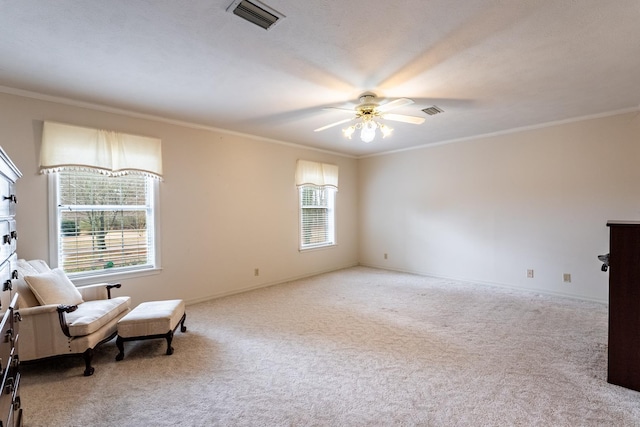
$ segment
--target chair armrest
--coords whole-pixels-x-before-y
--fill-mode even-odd
[[[54,304],[49,304],[47,305],[23,308],[17,311],[17,315],[24,321],[27,319],[33,319],[31,323],[35,323],[39,322],[50,325],[56,323],[56,318],[61,323],[63,333],[68,336],[68,328],[64,319],[64,312],[61,313],[58,305]],[[62,326],[63,320],[64,322],[64,326]],[[75,306],[76,310],[77,306]]]
[[[69,353],[72,339],[66,336],[63,330],[60,326],[60,315],[57,310],[57,303],[48,305],[20,308],[18,311],[23,319],[20,323],[19,353],[21,361],[35,360],[56,355],[65,354]],[[69,315],[65,314],[66,318],[65,323],[69,321]],[[72,330],[71,325],[67,328]]]
[[[82,296],[84,301],[100,300],[107,299],[111,299],[111,289],[121,287],[121,283],[101,283],[97,284],[94,284],[83,286],[76,287]]]
[[[110,283],[106,285],[108,295],[108,299],[111,299],[111,289],[117,288],[117,289],[121,288],[122,285],[119,283]]]
[[[78,305],[57,305],[57,309],[60,325],[63,332],[67,337],[71,338],[68,326],[66,322],[65,313],[73,312],[78,309]]]
[[[48,305],[20,308],[19,311],[22,317],[29,316],[35,316],[44,314],[49,313],[57,313],[57,304],[50,304]]]

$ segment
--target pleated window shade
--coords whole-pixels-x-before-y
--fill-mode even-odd
[[[338,189],[338,166],[336,165],[315,162],[303,160],[297,160],[296,175],[295,177],[297,186],[308,185],[314,185],[322,187],[329,186]]]

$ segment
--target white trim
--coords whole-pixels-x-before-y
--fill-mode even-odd
[[[2,93],[66,105],[121,115],[175,125],[193,129],[210,131],[248,138],[254,140],[287,146],[294,148],[314,151],[338,156],[346,158],[356,158],[358,156],[308,146],[254,135],[191,122],[171,119],[160,116],[151,115],[113,107],[70,99],[57,96],[47,95],[0,85],[0,93]]]
[[[312,185],[302,185],[297,187],[298,191],[298,217],[299,221],[298,226],[298,249],[300,253],[310,251],[328,248],[337,246],[337,212],[336,214],[337,196],[338,192],[336,188],[331,186],[319,186],[311,184]],[[327,223],[327,234],[332,238],[330,242],[303,246],[303,232],[302,227],[303,223],[302,219],[303,215],[302,196],[303,192],[306,187],[313,187],[327,192],[328,200],[328,206],[327,206],[329,217]]]
[[[57,174],[47,174],[48,198],[48,227],[49,237],[48,241],[49,245],[49,265],[52,269],[58,267],[57,249],[59,246],[59,234],[57,218],[57,188],[55,180],[57,179]]]
[[[389,267],[367,263],[358,263],[359,266],[416,275],[460,282],[472,285],[476,285],[503,288],[524,293],[540,294],[548,296],[561,297],[577,300],[608,304],[607,300],[596,298],[592,298],[580,295],[561,292],[545,289],[524,287],[506,283],[490,282],[467,278],[462,278],[451,276],[440,275],[422,271]]]
[[[206,130],[281,145],[339,156],[344,158],[361,159],[426,148],[431,148],[447,144],[466,141],[488,137],[544,128],[564,124],[600,118],[633,112],[640,111],[640,105],[623,109],[538,124],[514,128],[493,132],[423,144],[418,146],[363,155],[354,155],[273,139],[191,122],[172,119],[123,109],[56,96],[42,94],[34,92],[0,85],[0,93],[18,96],[100,111],[180,126],[193,129]]]
[[[77,286],[89,285],[98,282],[110,283],[119,282],[123,280],[159,274],[162,272],[162,268],[158,267],[159,268],[151,268],[128,271],[122,271],[115,273],[103,274],[77,277],[69,276],[69,279]]]
[[[333,268],[318,270],[300,275],[291,276],[255,285],[242,286],[241,288],[228,291],[215,293],[208,296],[185,300],[185,305],[190,305],[238,294],[253,290],[264,288],[290,282],[296,280],[298,280],[316,276],[322,274],[329,273],[349,268],[358,267],[358,262],[346,264]]]
[[[640,112],[640,105],[638,106],[614,111],[595,114],[586,116],[582,116],[539,124],[520,127],[471,136],[452,139],[405,148],[366,155],[358,156],[357,159],[361,159],[398,153],[403,152],[436,147],[448,144],[468,141],[472,140],[521,132],[540,129],[555,126],[583,121],[607,117],[634,112]]]
[[[161,249],[162,247],[161,243],[160,190],[160,181],[156,179],[151,178],[151,201],[154,213],[153,217],[154,243],[153,251],[154,267],[148,268],[134,269],[130,271],[123,270],[113,273],[109,272],[93,274],[70,275],[70,279],[76,284],[84,284],[95,283],[96,279],[101,280],[119,280],[123,278],[127,278],[143,276],[160,273],[162,269]],[[49,265],[52,269],[58,267],[58,252],[60,231],[58,228],[59,221],[57,219],[57,189],[56,180],[58,175],[54,173],[47,174],[48,200],[48,239]]]

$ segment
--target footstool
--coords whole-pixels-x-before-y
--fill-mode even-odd
[[[117,362],[124,358],[124,342],[128,341],[161,338],[167,339],[167,347],[166,354],[170,356],[173,352],[171,344],[175,330],[180,324],[183,334],[187,329],[184,324],[186,317],[185,306],[183,300],[176,300],[154,301],[141,303],[130,312],[119,320],[117,324],[117,333],[116,344],[120,352],[116,357]]]

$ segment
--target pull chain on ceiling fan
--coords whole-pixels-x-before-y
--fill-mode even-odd
[[[316,132],[322,131],[329,128],[356,120],[357,122],[343,130],[343,134],[350,139],[356,130],[360,130],[361,141],[370,142],[375,138],[376,130],[379,129],[384,138],[390,135],[393,129],[387,125],[378,121],[382,119],[414,124],[421,124],[426,120],[421,117],[387,113],[388,111],[408,105],[413,104],[412,100],[405,98],[400,98],[380,106],[374,93],[365,93],[359,97],[360,104],[353,109],[339,108],[330,107],[323,110],[346,112],[352,114],[356,113],[354,117],[338,121],[314,130]]]

